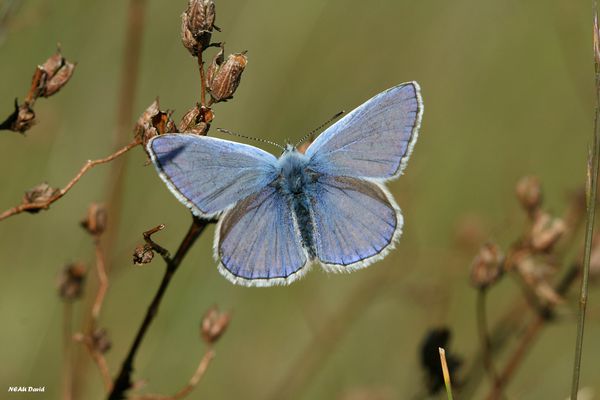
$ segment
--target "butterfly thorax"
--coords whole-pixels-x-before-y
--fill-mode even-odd
[[[295,221],[301,237],[303,246],[311,258],[315,258],[314,239],[314,222],[312,217],[310,195],[314,191],[313,187],[319,176],[320,175],[308,168],[310,159],[306,155],[299,152],[292,146],[288,146],[283,154],[279,159],[280,175],[273,184],[286,199],[293,213]]]

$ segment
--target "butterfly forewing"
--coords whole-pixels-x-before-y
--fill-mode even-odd
[[[311,159],[310,168],[318,172],[332,175],[379,179],[384,180],[396,177],[401,173],[407,162],[418,134],[423,108],[418,83],[410,82],[394,87],[375,96],[348,114],[326,130],[311,144],[306,153]]]
[[[167,134],[154,137],[147,145],[147,149],[160,176],[174,194],[198,216],[203,217],[213,216],[248,196],[259,191],[275,179],[278,173],[276,158],[267,152],[252,146],[214,138],[190,134]]]

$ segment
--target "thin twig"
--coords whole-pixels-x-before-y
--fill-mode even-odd
[[[94,340],[94,335],[98,327],[98,322],[105,296],[109,286],[108,277],[106,270],[105,259],[100,240],[100,234],[96,234],[94,238],[96,265],[96,271],[98,278],[98,287],[93,305],[92,304],[91,312],[86,334],[79,333],[75,336],[75,340],[82,342],[85,346],[88,352],[96,364],[102,378],[105,390],[108,393],[112,388],[113,383],[108,365],[102,351],[98,347]]]
[[[170,396],[152,394],[148,394],[137,396],[132,396],[132,400],[179,400],[185,398],[198,384],[206,372],[211,362],[215,356],[215,352],[211,347],[203,356],[196,370],[185,387],[184,387],[174,395]]]
[[[587,203],[587,210],[585,240],[583,263],[582,280],[580,294],[580,303],[573,371],[571,390],[571,400],[576,400],[578,395],[580,371],[581,363],[588,291],[589,270],[595,218],[597,189],[598,172],[600,156],[600,36],[598,21],[598,5],[596,0],[593,3],[594,21],[593,30],[593,42],[595,73],[596,93],[596,106],[594,128],[592,143],[591,154],[588,158],[586,193]]]
[[[69,301],[65,301],[63,308],[63,400],[73,400],[73,389],[72,384],[73,378],[72,374],[73,370],[72,357],[72,303]]]
[[[153,321],[158,311],[160,304],[173,276],[184,258],[194,243],[208,225],[215,221],[202,220],[193,216],[192,223],[186,235],[182,241],[174,257],[167,264],[164,276],[158,289],[153,299],[139,328],[135,338],[123,363],[119,374],[115,380],[113,389],[108,398],[110,400],[116,400],[123,399],[126,391],[132,386],[131,377],[134,367],[135,357],[148,329]]]
[[[171,260],[169,251],[152,240],[151,236],[156,233],[164,229],[166,225],[161,224],[143,233],[143,236],[147,244],[155,251],[160,254],[168,264]]]
[[[494,366],[491,350],[491,342],[488,330],[487,313],[486,305],[487,293],[486,288],[483,288],[478,291],[477,304],[477,320],[478,330],[484,366],[488,374],[490,379],[493,383],[495,385],[498,379],[498,376]]]
[[[96,237],[94,241],[96,258],[96,269],[99,285],[98,289],[92,309],[91,315],[92,317],[92,321],[91,325],[92,329],[96,328],[99,317],[109,283],[108,282],[108,276],[106,270],[104,255],[101,247],[100,238]]]
[[[71,188],[91,169],[96,166],[102,164],[107,163],[117,158],[130,150],[140,144],[140,141],[134,139],[134,141],[125,146],[114,153],[105,158],[94,160],[88,160],[71,181],[63,188],[58,191],[55,195],[44,201],[20,204],[3,212],[0,216],[0,221],[20,213],[30,210],[48,209],[50,205],[58,200],[68,193]]]
[[[204,64],[202,54],[203,50],[201,44],[198,44],[198,50],[197,61],[200,75],[201,85],[201,106],[205,106],[206,104],[206,82],[205,77]]]
[[[537,310],[534,319],[527,328],[525,332],[521,337],[521,340],[500,373],[494,385],[486,398],[489,400],[494,400],[500,398],[504,389],[513,377],[528,351],[533,347],[532,345],[546,323],[554,318],[554,305],[548,304],[544,310]],[[555,287],[556,294],[565,295],[577,278],[581,269],[579,264],[572,264]],[[499,328],[505,328],[502,323]]]
[[[445,354],[445,350],[443,348],[439,347],[439,351],[441,364],[446,391],[448,400],[453,400],[452,390],[451,383],[450,374],[448,368]]]

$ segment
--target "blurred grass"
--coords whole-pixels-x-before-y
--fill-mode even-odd
[[[587,3],[507,0],[503,2],[333,1],[278,2],[271,0],[217,2],[217,23],[224,31],[213,39],[226,42],[227,52],[248,50],[249,64],[234,100],[216,108],[215,126],[279,141],[299,138],[341,109],[349,110],[374,94],[402,81],[419,80],[426,105],[421,135],[404,177],[389,186],[405,214],[404,235],[397,249],[384,260],[366,270],[348,275],[327,276],[316,268],[304,279],[287,288],[257,289],[234,287],[219,275],[211,256],[212,230],[199,241],[176,276],[139,356],[135,377],[146,379],[150,391],[172,393],[188,380],[204,350],[197,333],[200,316],[213,302],[235,313],[231,327],[217,347],[217,357],[191,398],[262,399],[270,393],[321,324],[340,306],[356,286],[385,269],[400,271],[347,333],[304,392],[304,399],[331,399],[353,387],[391,387],[399,399],[419,391],[420,377],[416,355],[422,335],[429,327],[450,323],[454,333],[453,349],[467,357],[476,351],[475,292],[468,285],[468,265],[476,247],[457,247],[455,230],[465,216],[476,216],[487,237],[505,245],[518,234],[524,222],[513,195],[515,181],[524,174],[537,174],[544,184],[546,204],[555,213],[564,211],[567,191],[584,184],[587,143],[593,119],[593,67],[590,48],[590,8]],[[15,96],[24,97],[35,65],[43,61],[61,41],[65,56],[79,63],[73,79],[58,96],[37,104],[38,124],[25,137],[1,131],[0,167],[3,172],[0,206],[5,209],[19,202],[23,191],[44,180],[62,187],[88,158],[98,158],[111,153],[126,19],[126,1],[31,0],[23,3],[11,21],[0,49],[0,111],[9,114]],[[97,167],[47,213],[16,216],[0,224],[0,344],[0,383],[7,385],[46,386],[47,399],[60,396],[60,334],[61,308],[55,289],[56,275],[66,261],[80,259],[93,262],[92,243],[77,225],[91,201],[102,201],[108,168]],[[168,227],[155,238],[173,250],[187,229],[188,211],[171,196],[139,150],[127,156],[128,170],[117,252],[112,257],[113,276],[102,318],[115,344],[107,358],[115,374],[163,272],[160,260],[141,269],[130,266],[130,254],[144,230],[163,222]],[[161,2],[149,1],[139,88],[135,108],[138,115],[156,96],[179,116],[199,99],[199,83],[194,61],[179,43],[180,16],[186,1]],[[508,391],[518,398],[564,398],[568,395],[575,323],[555,324],[544,332]],[[593,355],[600,352],[598,320],[589,320],[580,383],[600,389]],[[490,320],[519,289],[506,281],[490,295]],[[92,367],[88,396],[97,398],[102,384]],[[597,290],[590,295],[590,308],[597,304]]]

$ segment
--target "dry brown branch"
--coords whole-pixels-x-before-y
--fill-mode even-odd
[[[175,394],[170,396],[153,394],[147,394],[131,397],[132,400],[179,400],[185,398],[196,386],[200,381],[206,372],[211,362],[215,356],[215,352],[211,347],[203,356],[196,370],[186,386],[185,386]]]
[[[119,157],[133,148],[140,144],[140,141],[135,140],[104,159],[88,160],[75,176],[65,187],[61,189],[55,194],[49,198],[43,201],[25,202],[9,209],[0,214],[0,221],[8,218],[12,216],[26,211],[31,212],[48,209],[50,205],[58,200],[68,193],[71,189],[89,170],[98,165],[110,162]]]

